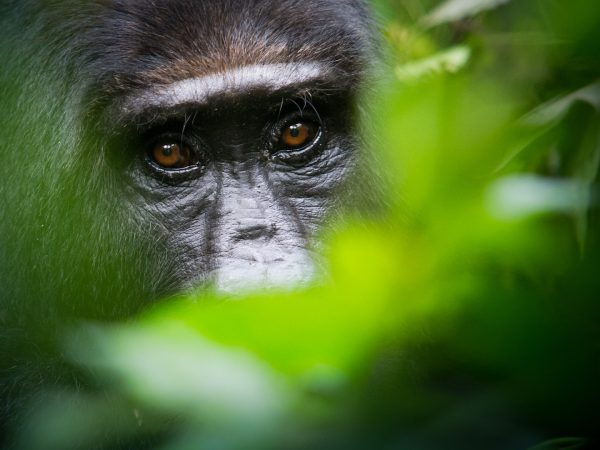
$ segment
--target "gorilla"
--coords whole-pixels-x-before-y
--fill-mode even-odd
[[[0,415],[3,423],[12,420],[27,396],[44,384],[70,382],[77,375],[64,370],[59,351],[61,332],[75,320],[122,320],[163,297],[197,288],[234,293],[248,288],[298,285],[319,277],[317,233],[334,213],[368,195],[371,177],[363,166],[357,122],[359,97],[376,51],[374,27],[366,3],[360,0],[4,0],[0,6],[1,63],[0,196],[0,307],[2,358],[0,369]]]

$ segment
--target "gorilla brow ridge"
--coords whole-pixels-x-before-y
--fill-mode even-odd
[[[274,92],[317,80],[331,73],[323,65],[315,62],[306,62],[302,63],[281,63],[252,65],[239,67],[225,72],[219,72],[208,75],[181,80],[165,86],[132,94],[126,97],[121,107],[121,113],[138,115],[148,109],[161,108],[168,108],[184,104],[205,104],[213,97],[231,93],[249,91],[253,89],[264,89]]]

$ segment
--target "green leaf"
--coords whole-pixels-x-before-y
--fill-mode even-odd
[[[429,78],[436,75],[446,73],[455,73],[465,67],[471,56],[471,51],[469,47],[462,45],[453,47],[430,57],[414,61],[400,66],[396,68],[396,75],[401,81],[409,83],[418,81]]]
[[[445,23],[461,20],[475,15],[483,11],[492,9],[509,2],[509,0],[447,0],[424,17],[422,21],[425,26],[434,26]]]

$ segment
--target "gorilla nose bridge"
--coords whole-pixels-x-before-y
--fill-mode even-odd
[[[240,177],[239,172],[236,168],[237,164],[233,164],[229,173],[224,174],[219,195],[218,217],[220,225],[226,230],[227,241],[255,240],[262,239],[268,240],[275,237],[279,230],[277,224],[282,215],[281,207],[277,203],[269,185],[261,173],[259,168],[255,167],[250,173],[246,172],[244,176]]]

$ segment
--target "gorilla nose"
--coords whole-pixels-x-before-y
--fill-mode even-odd
[[[239,241],[250,240],[268,239],[274,236],[277,230],[274,224],[271,225],[264,223],[242,226],[236,230],[234,238]]]

